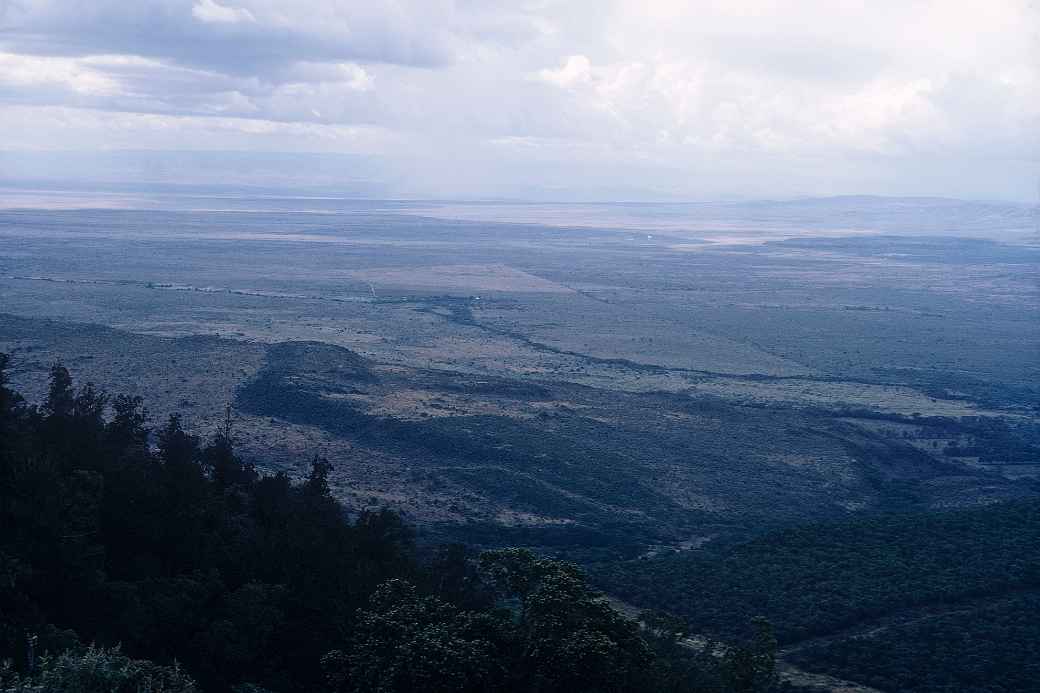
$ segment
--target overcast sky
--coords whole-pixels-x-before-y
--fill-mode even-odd
[[[1037,0],[864,0],[860,1],[484,0],[0,0],[0,150],[181,149],[343,153],[370,156],[391,173],[401,195],[530,197],[548,193],[600,199],[742,197],[874,193],[1035,200],[1040,172],[1040,5]]]

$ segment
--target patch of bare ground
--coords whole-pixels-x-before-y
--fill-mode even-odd
[[[554,402],[519,402],[482,397],[466,393],[455,393],[402,387],[377,393],[346,394],[330,393],[326,397],[348,401],[363,407],[369,415],[412,421],[438,417],[489,415],[509,416],[520,419],[534,418],[539,412],[555,410],[559,405]]]
[[[811,369],[758,348],[751,344],[736,341],[701,330],[677,325],[650,312],[641,305],[617,305],[586,301],[580,311],[569,310],[562,316],[553,313],[553,306],[538,304],[512,311],[503,310],[492,305],[475,305],[472,312],[477,323],[489,330],[563,353],[582,356],[589,362],[602,361],[614,362],[627,361],[634,365],[727,373],[761,373],[780,376],[812,375]]]
[[[566,518],[551,517],[530,513],[506,509],[502,509],[495,516],[495,521],[502,525],[510,527],[523,526],[532,526],[536,527],[553,526],[561,526],[574,524],[574,520]]]
[[[967,401],[939,399],[912,388],[903,386],[876,385],[860,383],[791,379],[767,381],[721,377],[692,385],[694,392],[753,402],[785,402],[806,405],[845,406],[869,409],[875,411],[908,415],[915,413],[931,416],[951,416],[1005,415],[1005,413],[982,409]]]
[[[857,477],[853,458],[833,459],[823,460],[817,456],[811,455],[785,452],[766,456],[765,460],[767,464],[776,464],[828,473],[843,483],[853,483]]]
[[[574,293],[573,289],[503,264],[468,264],[424,266],[403,268],[391,267],[342,271],[344,277],[369,282],[377,286],[386,286],[443,291],[497,292],[536,293]]]
[[[782,681],[797,686],[814,688],[831,693],[885,693],[878,689],[828,675],[810,672],[780,658],[777,663],[777,671]]]

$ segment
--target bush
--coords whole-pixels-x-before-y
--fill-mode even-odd
[[[68,651],[57,656],[42,658],[37,672],[29,676],[17,676],[9,670],[0,674],[3,693],[198,693],[195,683],[178,665],[162,666],[147,660],[134,660],[122,654],[118,647],[109,649],[91,646],[79,652]]]

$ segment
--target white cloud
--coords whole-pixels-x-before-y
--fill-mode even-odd
[[[566,61],[560,69],[544,69],[538,72],[537,76],[542,80],[556,86],[566,88],[581,83],[588,83],[591,78],[591,63],[585,55],[572,55]]]
[[[0,107],[0,128],[7,136],[5,150],[84,150],[95,148],[102,150],[138,149],[171,150],[231,150],[248,151],[262,142],[261,151],[317,151],[362,154],[375,154],[402,146],[398,135],[378,126],[351,126],[219,116],[189,116],[102,111],[86,108],[48,105]]]
[[[32,98],[34,90],[52,93],[56,90],[84,96],[95,95],[110,95],[118,92],[118,83],[103,72],[91,68],[89,63],[68,58],[27,56],[8,53],[0,53],[0,89],[20,89],[25,98]]]
[[[519,0],[508,5],[474,0],[400,0],[390,3],[337,0],[165,0],[66,2],[59,0],[21,0],[0,11],[0,109],[57,108],[113,113],[112,124],[133,120],[132,135],[148,142],[147,127],[169,132],[180,119],[218,148],[220,131],[237,146],[252,136],[256,146],[317,146],[311,127],[395,133],[384,154],[413,176],[425,171],[443,187],[488,184],[503,189],[557,175],[560,185],[581,186],[583,178],[624,186],[638,177],[645,186],[691,196],[725,189],[807,194],[841,182],[843,192],[872,192],[887,173],[896,189],[923,190],[930,171],[949,191],[1026,196],[1036,188],[1021,172],[1040,168],[1040,19],[1028,0],[849,0],[810,2],[803,0]],[[84,128],[80,141],[103,140],[104,129],[70,117],[68,128]],[[28,118],[25,128],[43,142],[54,118]],[[202,128],[206,117],[236,123],[235,128]],[[962,169],[964,183],[951,187],[950,167]]]
[[[350,89],[358,91],[368,91],[374,87],[374,77],[361,66],[355,63],[344,62],[336,63],[322,63],[300,62],[292,65],[276,74],[279,80],[287,82],[322,83],[341,84]]]
[[[202,22],[234,24],[242,22],[255,22],[256,20],[252,13],[247,9],[224,6],[217,3],[213,0],[197,0],[192,9],[192,16]]]

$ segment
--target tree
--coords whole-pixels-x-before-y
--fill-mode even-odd
[[[106,428],[106,433],[110,443],[118,450],[133,446],[147,446],[149,431],[147,427],[148,413],[143,407],[143,399],[138,396],[118,395],[112,401],[113,416]]]
[[[13,391],[7,387],[8,383],[7,369],[10,364],[10,358],[8,354],[0,352],[0,426],[5,419],[13,414],[15,408],[20,402],[21,398]]]
[[[161,460],[166,467],[175,467],[189,465],[195,462],[198,452],[198,439],[194,436],[188,434],[182,429],[180,414],[171,414],[166,425],[158,432],[158,446]]]
[[[522,548],[485,552],[481,557],[481,565],[503,598],[518,601],[518,625],[522,648],[518,670],[528,673],[536,690],[577,692],[586,691],[629,691],[641,688],[646,681],[653,659],[651,649],[640,636],[637,625],[621,616],[596,592],[589,587],[583,573],[574,564],[538,558]]]
[[[508,623],[488,615],[463,611],[434,597],[421,597],[410,583],[394,579],[382,584],[373,595],[368,608],[360,612],[351,649],[347,655],[331,651],[323,660],[327,678],[334,690],[348,690],[360,693],[404,693],[412,691],[481,691],[502,689],[506,673],[503,659],[498,651],[500,643],[507,640]]]
[[[476,562],[465,545],[460,543],[450,543],[437,549],[427,570],[429,587],[440,598],[459,607],[471,610],[483,609],[493,605],[493,594],[482,581]]]
[[[96,432],[103,428],[103,419],[108,400],[107,394],[103,391],[97,389],[93,384],[89,382],[77,391],[73,400],[72,411],[72,416],[78,420],[83,428],[89,427],[90,432]]]
[[[218,491],[224,494],[243,489],[258,478],[252,464],[246,464],[235,455],[234,451],[232,410],[229,404],[225,411],[225,421],[220,430],[202,452],[202,463],[211,478],[216,484]]]
[[[6,466],[10,464],[10,460],[4,458],[22,443],[17,432],[22,415],[22,398],[14,391],[7,387],[8,381],[7,369],[10,364],[10,357],[6,354],[0,351],[0,478]]]
[[[51,366],[48,393],[42,409],[48,417],[66,417],[71,415],[75,402],[71,376],[66,368],[58,363]]]
[[[333,467],[331,463],[326,459],[316,455],[312,461],[310,470],[306,481],[304,487],[308,493],[322,497],[330,495],[330,488],[328,480]]]
[[[723,658],[724,679],[728,690],[734,693],[761,693],[774,690],[779,684],[779,678],[776,669],[776,660],[777,642],[770,624],[765,619],[755,618],[752,622],[754,632],[749,642],[743,645],[729,648]]]
[[[149,661],[132,659],[122,654],[118,648],[106,649],[92,646],[80,652],[69,651],[57,656],[43,658],[38,671],[29,676],[19,676],[10,669],[0,669],[0,688],[6,693],[198,693],[195,683],[176,663],[171,666],[161,666]]]

